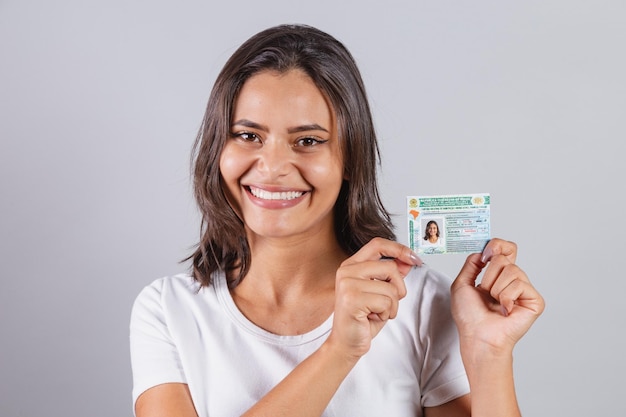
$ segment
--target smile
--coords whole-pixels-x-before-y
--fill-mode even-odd
[[[272,192],[253,187],[249,187],[251,194],[257,198],[265,200],[292,200],[300,197],[305,193],[300,191],[294,191]]]

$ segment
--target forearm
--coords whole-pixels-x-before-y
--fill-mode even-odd
[[[247,417],[271,416],[273,417],[298,415],[304,417],[321,415],[345,378],[359,359],[344,356],[335,351],[327,342],[322,347],[302,362],[275,387],[256,404],[243,415]]]
[[[462,344],[461,350],[465,367],[468,375],[471,392],[471,413],[473,417],[521,417],[515,391],[513,372],[513,357],[511,351],[497,352],[487,348],[481,349],[464,349]]]

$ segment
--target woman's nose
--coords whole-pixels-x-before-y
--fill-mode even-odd
[[[288,144],[269,141],[262,147],[256,168],[272,177],[276,177],[285,175],[289,172],[292,163],[291,159],[292,153]]]

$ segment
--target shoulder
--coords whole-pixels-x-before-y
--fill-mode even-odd
[[[182,293],[197,293],[200,287],[190,275],[186,274],[180,274],[161,278],[160,278],[153,281],[142,289],[136,298],[135,305],[144,302],[160,302],[165,297],[179,295]]]
[[[149,293],[153,292],[160,293],[165,293],[173,291],[176,292],[182,291],[189,292],[197,292],[200,287],[199,283],[193,279],[191,275],[184,273],[168,276],[157,279],[153,281],[149,284],[141,291],[140,296],[144,293]]]
[[[173,276],[163,277],[155,280],[146,286],[140,291],[135,300],[133,305],[131,317],[134,319],[140,319],[143,317],[164,314],[166,310],[169,310],[168,306],[177,305],[183,305],[195,298],[202,290],[201,285],[188,274],[178,274]]]
[[[162,343],[166,345],[177,345],[191,336],[197,329],[206,326],[208,321],[212,322],[222,316],[223,307],[219,300],[214,286],[203,287],[187,274],[181,274],[155,280],[143,288],[136,298],[131,311],[130,320],[130,327],[131,343],[135,345],[138,352],[154,348],[152,343]]]

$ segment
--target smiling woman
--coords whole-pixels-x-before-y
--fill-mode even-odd
[[[333,232],[333,208],[338,197],[343,180],[343,162],[332,111],[323,95],[310,78],[302,70],[290,70],[286,73],[262,72],[249,78],[240,91],[234,110],[231,139],[227,141],[220,159],[220,169],[225,186],[228,200],[246,227],[248,242],[263,246],[265,237],[283,236],[298,240],[308,240],[312,234],[326,233],[325,245],[333,245],[337,251],[341,251]],[[253,254],[258,248],[251,248]]]
[[[194,192],[202,214],[202,234],[196,251],[191,256],[192,273],[156,280],[138,295],[131,317],[131,352],[134,381],[135,412],[138,417],[178,416],[189,417],[253,415],[292,416],[470,416],[514,416],[519,414],[512,376],[512,349],[543,309],[543,301],[516,263],[517,245],[494,238],[481,254],[470,255],[451,288],[449,279],[425,266],[411,250],[395,241],[389,216],[380,201],[376,180],[378,148],[363,83],[352,56],[339,41],[313,27],[288,24],[268,29],[249,39],[233,54],[216,80],[195,149]],[[484,270],[480,287],[474,280]]]

